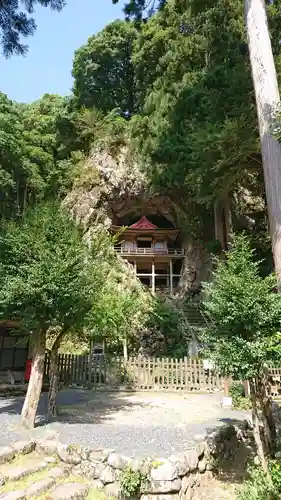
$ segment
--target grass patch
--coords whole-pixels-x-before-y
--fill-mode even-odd
[[[86,499],[87,500],[114,500],[114,498],[112,497],[106,497],[105,493],[99,490],[92,488],[91,488]]]
[[[0,493],[5,493],[12,492],[17,490],[21,491],[24,490],[34,483],[41,480],[45,478],[50,470],[56,466],[56,464],[50,464],[49,466],[35,473],[28,475],[20,480],[16,481],[7,482],[4,486],[0,488]]]
[[[40,481],[48,476],[49,471],[60,465],[58,461],[55,463],[51,463],[45,468],[38,472],[32,473],[17,481],[10,481],[0,488],[0,494],[5,494],[16,491],[23,491],[36,482]],[[43,493],[39,496],[33,497],[31,498],[35,500],[49,500],[50,496],[50,493],[55,487],[60,485],[74,482],[75,483],[89,484],[89,480],[87,478],[80,476],[75,476],[71,475],[63,477],[57,479],[55,485],[50,490]],[[4,465],[0,469],[0,476],[1,474],[1,470],[5,470],[11,467],[24,467],[36,460],[37,461],[44,461],[44,456],[40,456],[33,454],[27,455],[19,455],[12,461]],[[114,500],[114,497],[106,497],[104,492],[91,487],[86,500]]]

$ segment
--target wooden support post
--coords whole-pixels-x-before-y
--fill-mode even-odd
[[[170,267],[170,293],[172,296],[173,292],[173,263],[172,258],[169,263]]]
[[[224,395],[222,401],[222,407],[227,408],[231,408],[232,404],[232,397],[230,397],[229,393],[230,381],[229,379],[225,379],[224,382]]]
[[[153,259],[152,262],[152,294],[155,294],[155,263]]]

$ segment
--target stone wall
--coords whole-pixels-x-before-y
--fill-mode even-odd
[[[196,438],[197,444],[194,448],[185,452],[176,453],[167,458],[157,458],[147,457],[146,459],[130,458],[121,455],[110,449],[89,449],[75,445],[64,445],[52,439],[23,443],[16,443],[10,448],[0,448],[0,464],[13,460],[16,452],[32,453],[44,457],[49,456],[56,457],[62,467],[67,468],[71,477],[80,476],[90,481],[91,487],[104,491],[106,498],[130,498],[122,496],[122,487],[125,475],[133,480],[141,477],[141,486],[139,492],[131,496],[132,499],[151,500],[176,500],[192,499],[202,480],[213,474],[220,460],[231,460],[237,453],[238,449],[243,449],[249,454],[254,454],[253,436],[251,425],[248,421],[243,421],[239,426],[231,425],[222,427],[205,438],[201,437]]]

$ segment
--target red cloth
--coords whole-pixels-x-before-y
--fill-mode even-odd
[[[26,365],[25,369],[24,376],[25,381],[29,381],[30,379],[32,364],[32,359],[30,359],[26,361]]]

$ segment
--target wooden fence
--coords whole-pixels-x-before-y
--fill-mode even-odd
[[[59,364],[60,382],[64,385],[68,385],[75,384],[79,385],[116,387],[124,385],[133,389],[150,390],[207,391],[221,390],[223,388],[224,380],[212,371],[204,369],[202,361],[197,360],[193,360],[186,358],[180,360],[169,358],[157,358],[131,357],[125,362],[124,358],[115,358],[107,359],[104,355],[86,356],[80,356],[63,354],[59,356]],[[49,357],[47,354],[45,366],[45,376],[49,377]]]

